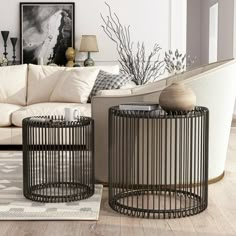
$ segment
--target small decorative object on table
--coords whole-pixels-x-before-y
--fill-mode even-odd
[[[15,54],[16,50],[16,44],[18,39],[15,37],[11,37],[10,39],[12,44],[13,50],[13,54],[12,58],[13,58],[12,64],[15,65],[16,63],[16,52]]]
[[[65,116],[65,121],[71,121],[69,122],[75,121],[79,119],[80,119],[80,110],[76,108],[64,108]]]
[[[109,204],[112,209],[122,214],[145,218],[177,218],[189,216],[197,214],[205,210],[208,204],[208,148],[209,126],[209,110],[204,107],[197,107],[189,113],[181,112],[172,112],[170,115],[161,109],[149,111],[120,110],[118,105],[109,109],[109,156],[108,160],[109,168]]]
[[[31,200],[43,202],[67,202],[85,199],[94,194],[94,149],[93,138],[94,133],[93,129],[94,123],[93,119],[88,117],[81,117],[74,121],[66,121],[61,117],[44,117],[25,118],[23,121],[23,192],[25,197]]]
[[[2,36],[4,41],[4,53],[3,53],[5,58],[7,59],[7,54],[8,56],[7,49],[7,42],[9,34],[9,31],[1,31]]]
[[[93,52],[99,52],[97,42],[96,35],[82,35],[82,37],[79,51],[82,52],[86,52],[88,53],[88,57],[87,58],[84,62],[84,66],[94,66],[94,62],[90,55],[92,51]]]
[[[196,96],[191,88],[187,87],[184,83],[180,82],[176,83],[174,83],[169,86],[162,91],[159,98],[159,103],[163,110],[168,111],[166,112],[173,111],[189,111],[193,110],[195,105],[196,105]]]
[[[67,61],[66,66],[67,67],[74,67],[75,63],[74,64],[75,56],[75,52],[74,48],[70,47],[68,47],[65,53]]]

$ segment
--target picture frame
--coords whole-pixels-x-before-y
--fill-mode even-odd
[[[21,64],[45,64],[43,65],[55,64],[60,66],[65,65],[67,61],[65,56],[65,52],[68,47],[74,47],[75,38],[74,34],[75,10],[75,2],[22,2],[20,4],[20,60]]]

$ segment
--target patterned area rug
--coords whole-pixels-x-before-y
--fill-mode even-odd
[[[22,166],[22,152],[5,152],[1,151],[0,154],[0,220],[98,220],[103,186],[101,185],[95,185],[95,194],[91,198],[84,200],[66,203],[43,203],[31,201],[27,199],[23,196],[22,187],[23,183]]]

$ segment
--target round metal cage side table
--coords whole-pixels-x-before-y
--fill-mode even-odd
[[[94,123],[93,119],[86,117],[81,117],[76,121],[70,122],[62,120],[64,118],[55,117],[51,118],[47,117],[39,117],[40,119],[34,117],[23,119],[23,192],[25,197],[31,200],[42,202],[66,202],[79,200],[87,198],[94,194]]]
[[[177,113],[167,113],[160,109],[149,111],[134,111],[120,110],[118,106],[110,108],[109,114],[109,204],[111,208],[120,213],[127,215],[146,218],[175,218],[188,216],[198,214],[208,207],[208,144],[209,122],[209,112],[207,108],[201,107],[196,107],[193,111],[186,113],[181,112]]]

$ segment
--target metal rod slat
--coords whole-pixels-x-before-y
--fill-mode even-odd
[[[71,122],[65,121],[62,117],[37,117],[37,119],[27,118],[23,119],[23,188],[24,196],[31,200],[42,202],[66,202],[79,200],[87,198],[94,194],[94,124],[92,119],[87,117],[80,117],[80,119]],[[43,118],[41,122],[39,118]]]

